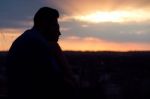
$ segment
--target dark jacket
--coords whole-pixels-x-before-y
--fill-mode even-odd
[[[8,79],[8,96],[12,98],[21,99],[26,99],[37,97],[42,98],[46,97],[47,98],[55,96],[59,96],[54,94],[58,93],[56,94],[61,93],[61,89],[63,89],[63,79],[64,75],[63,70],[64,72],[63,65],[65,64],[64,59],[60,59],[64,56],[62,56],[62,52],[58,44],[53,42],[48,42],[36,29],[32,29],[26,31],[14,41],[9,51],[7,59]]]

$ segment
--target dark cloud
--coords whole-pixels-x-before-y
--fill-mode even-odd
[[[54,8],[53,4],[48,4],[44,1],[40,0],[1,0],[0,3],[0,28],[12,28],[19,27],[17,28],[29,27],[29,24],[23,24],[26,23],[29,21],[32,21],[34,15],[39,8],[45,6],[51,6],[49,7],[53,6]]]
[[[94,37],[107,40],[109,41],[118,42],[137,42],[150,43],[150,30],[149,25],[150,27],[150,22],[136,23],[108,23],[110,22],[104,23],[92,24],[81,22],[74,21],[70,21],[70,22],[61,23],[61,25],[67,28],[69,28],[69,30],[64,32],[63,35],[66,36],[72,35],[82,37]],[[82,24],[88,26],[86,27],[82,27]]]

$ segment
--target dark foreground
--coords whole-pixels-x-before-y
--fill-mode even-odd
[[[79,92],[83,99],[86,98],[90,98],[91,96],[91,99],[95,97],[98,99],[146,99],[150,99],[150,52],[73,52],[69,51],[71,52],[64,52],[71,65],[76,77],[77,78],[80,85],[80,89]],[[2,97],[6,97],[7,92],[6,77],[6,69],[4,65],[5,57],[6,59],[7,52],[1,52],[0,55],[0,98]]]

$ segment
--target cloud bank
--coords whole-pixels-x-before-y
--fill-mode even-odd
[[[80,13],[80,14],[92,12],[99,10],[101,11],[105,11],[120,10],[125,10],[140,9],[144,9],[146,10],[150,9],[150,1],[148,0],[47,0],[49,3],[50,5],[52,1],[55,5],[57,5],[58,8],[63,10],[65,12],[69,14],[76,14]]]

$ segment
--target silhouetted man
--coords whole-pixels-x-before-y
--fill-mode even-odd
[[[35,15],[34,18],[34,25],[32,29],[26,31],[14,41],[9,51],[8,56],[7,62],[8,74],[8,94],[9,98],[18,99],[40,98],[43,99],[53,97],[55,98],[63,96],[61,93],[63,94],[64,90],[66,84],[64,84],[65,79],[69,79],[70,74],[71,72],[69,68],[68,70],[68,66],[67,63],[57,42],[61,34],[59,30],[59,26],[58,21],[59,14],[57,10],[48,7],[44,7],[40,9],[39,9]]]

